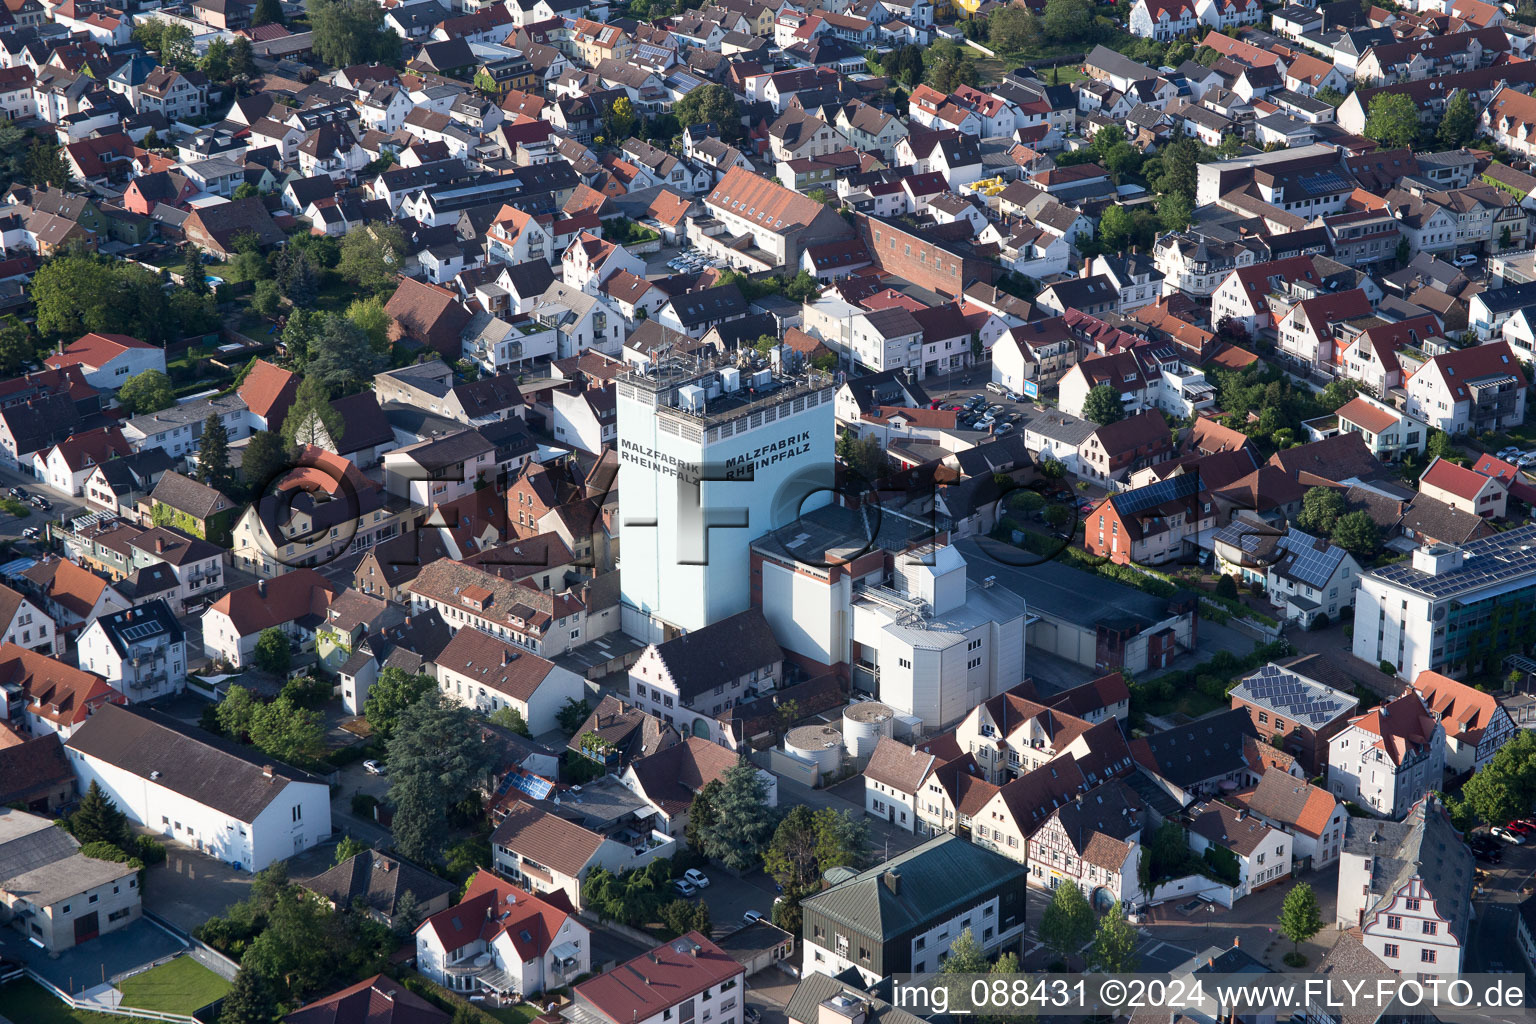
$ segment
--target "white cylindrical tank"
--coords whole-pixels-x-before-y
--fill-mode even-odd
[[[847,706],[843,715],[843,738],[845,750],[850,757],[859,759],[871,756],[879,740],[893,735],[895,712],[890,706],[877,701],[864,701]]]
[[[785,737],[784,748],[788,753],[816,764],[823,775],[836,772],[841,765],[843,740],[837,730],[825,725],[807,725],[791,729]]]

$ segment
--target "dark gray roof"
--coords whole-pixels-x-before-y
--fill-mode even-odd
[[[734,284],[683,293],[675,297],[670,304],[680,323],[687,327],[697,326],[712,320],[721,320],[744,315],[748,312],[746,302],[740,291]]]
[[[1320,730],[1335,720],[1352,715],[1359,699],[1272,663],[1263,666],[1242,679],[1232,691],[1230,696],[1237,697],[1315,730]]]
[[[1186,788],[1239,771],[1245,766],[1244,739],[1257,736],[1247,709],[1234,708],[1199,720],[1188,725],[1155,734],[1134,742],[1133,749],[1139,763],[1181,788]]]
[[[105,704],[76,730],[66,746],[150,781],[153,773],[156,784],[243,822],[252,822],[291,782],[323,785],[319,778],[238,746],[201,729],[184,724],[153,710]],[[271,778],[266,775],[263,766],[271,766]]]
[[[327,899],[340,908],[350,908],[356,900],[361,900],[370,908],[386,916],[393,916],[402,895],[408,891],[414,894],[418,905],[424,905],[442,895],[454,893],[457,889],[452,884],[411,864],[371,849],[358,854],[318,875],[300,882],[303,887]]]
[[[1350,817],[1345,824],[1344,853],[1370,858],[1368,915],[1383,909],[1414,876],[1418,876],[1434,900],[1437,911],[1449,921],[1449,928],[1458,941],[1465,942],[1471,911],[1470,899],[1474,874],[1474,857],[1434,795],[1420,799],[1401,822]]]
[[[1022,885],[1027,867],[953,835],[942,835],[804,900],[803,906],[868,935],[890,938],[947,920],[976,904],[982,895],[1013,877]],[[884,878],[889,871],[900,876],[895,892]]]
[[[420,442],[399,453],[409,455],[413,461],[425,469],[433,471],[460,464],[467,460],[492,451],[493,446],[475,429],[465,429],[449,435]]]
[[[221,492],[181,473],[171,471],[163,474],[151,494],[152,500],[188,514],[196,519],[203,520],[221,508],[228,508],[232,503]]]
[[[722,680],[737,678],[781,660],[785,657],[761,611],[751,609],[661,643],[656,649],[685,704],[698,694],[719,685]]]
[[[107,487],[119,500],[134,494],[151,492],[162,475],[171,469],[175,461],[163,447],[152,447],[132,454],[111,459],[98,465]]]
[[[120,657],[127,657],[135,646],[148,646],[157,651],[168,644],[183,643],[185,639],[184,631],[164,599],[154,599],[137,607],[98,616],[93,623],[101,626],[107,638]]]
[[[861,987],[844,978],[818,973],[805,974],[796,987],[785,1009],[786,1017],[795,1024],[818,1024],[824,1017],[819,1008],[822,1003],[833,1001],[850,1008],[862,1003],[867,1009],[866,1024],[921,1024],[922,1019],[881,999],[871,996]]]

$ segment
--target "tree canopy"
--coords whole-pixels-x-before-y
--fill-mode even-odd
[[[1280,932],[1293,943],[1293,952],[1299,951],[1299,945],[1315,936],[1322,928],[1323,924],[1320,908],[1313,889],[1309,884],[1302,882],[1293,886],[1284,899],[1279,919]]]
[[[399,59],[402,38],[384,23],[385,9],[367,0],[306,0],[313,37],[313,51],[328,65],[339,67],[368,63],[392,63]]]
[[[432,677],[424,674],[412,674],[392,665],[381,670],[375,682],[369,687],[364,706],[364,714],[372,733],[387,740],[393,732],[402,713],[438,687]]]
[[[474,795],[490,768],[491,753],[474,724],[474,713],[468,708],[451,701],[435,689],[401,711],[387,745],[387,762],[390,781],[389,799],[395,810],[393,829],[398,850],[407,857],[425,863],[435,861],[442,852],[449,808]]]
[[[119,402],[134,417],[170,408],[176,404],[175,392],[168,377],[161,371],[148,369],[127,378],[117,393]]]
[[[1051,901],[1042,915],[1038,930],[1039,937],[1045,945],[1063,959],[1073,955],[1095,934],[1094,921],[1092,909],[1078,886],[1070,881],[1065,881],[1054,890]]]
[[[1498,751],[1487,765],[1473,775],[1463,786],[1458,810],[1486,824],[1499,825],[1527,814],[1536,802],[1536,733],[1520,728]]]
[[[397,225],[372,223],[347,232],[341,240],[340,257],[336,270],[345,280],[368,292],[377,293],[396,285],[406,247],[402,230]]]
[[[1389,147],[1412,147],[1418,138],[1420,127],[1418,107],[1410,96],[1400,93],[1379,93],[1371,99],[1363,134]]]
[[[745,871],[760,864],[774,830],[774,814],[766,803],[766,785],[758,773],[758,769],[743,757],[723,774],[719,790],[712,795],[710,801],[714,819],[705,830],[698,833],[701,853],[724,864],[733,871]]]
[[[733,94],[723,86],[715,83],[707,83],[690,89],[674,106],[673,113],[681,124],[687,125],[713,123],[718,126],[723,140],[732,141],[741,135],[740,113],[738,104]]]
[[[1118,391],[1110,385],[1102,384],[1091,389],[1084,401],[1083,417],[1101,425],[1117,422],[1124,418],[1123,402]]]

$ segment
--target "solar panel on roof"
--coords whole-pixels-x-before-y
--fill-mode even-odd
[[[159,623],[153,622],[151,623],[139,623],[123,628],[122,635],[124,639],[133,642],[158,634],[163,631]]]
[[[513,776],[512,785],[534,799],[546,799],[552,790],[552,783],[538,776],[518,774]]]
[[[1166,502],[1196,494],[1200,489],[1200,474],[1196,471],[1182,474],[1116,495],[1111,500],[1114,508],[1122,515],[1133,515]]]

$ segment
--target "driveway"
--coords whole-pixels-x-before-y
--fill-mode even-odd
[[[167,860],[147,869],[143,898],[143,906],[190,933],[210,917],[220,916],[232,905],[246,898],[249,893],[253,876],[215,859],[156,836],[167,845]]]

